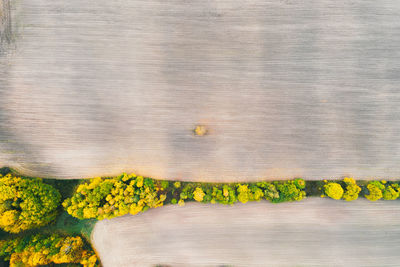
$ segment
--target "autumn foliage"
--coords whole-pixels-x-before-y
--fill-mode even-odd
[[[10,261],[10,266],[24,266],[28,267],[45,265],[47,266],[53,263],[57,264],[70,263],[80,264],[86,267],[92,267],[99,266],[98,258],[92,249],[84,241],[80,236],[61,236],[56,234],[50,235],[37,234],[23,237],[19,237],[0,241],[0,257]]]
[[[56,209],[60,203],[61,197],[58,191],[50,185],[43,183],[41,179],[37,179],[33,178],[27,179],[8,174],[4,176],[0,176],[0,228],[8,232],[15,233],[45,225],[54,220],[57,214]]]
[[[334,182],[332,182],[324,181],[325,185],[323,187],[324,191],[323,192],[322,197],[327,196],[333,199],[338,200],[342,199],[348,201],[352,201],[357,199],[361,191],[361,187],[357,185],[356,181],[352,178],[345,177],[342,181]]]
[[[297,179],[289,181],[262,182],[254,183],[232,183],[228,184],[216,183],[196,183],[164,181],[147,178],[141,176],[124,174],[118,177],[108,178],[96,178],[89,181],[78,186],[74,195],[70,198],[65,200],[63,204],[68,213],[77,218],[81,219],[96,218],[100,220],[105,218],[109,219],[117,216],[121,216],[129,213],[134,214],[145,211],[150,208],[154,208],[159,207],[165,204],[178,204],[182,206],[188,201],[195,201],[205,203],[233,204],[237,202],[245,203],[249,201],[269,200],[275,203],[287,201],[297,201],[302,200],[305,196],[305,181],[301,179]]]
[[[67,212],[76,218],[83,219],[87,218],[108,219],[118,216],[124,215],[128,213],[134,214],[152,208],[162,206],[166,196],[163,192],[163,188],[152,179],[134,175],[127,175],[125,174],[115,178],[107,179],[96,178],[88,182],[78,186],[75,194],[70,198],[65,200],[63,205]]]
[[[383,180],[380,181],[370,181],[367,186],[368,192],[365,196],[368,200],[373,201],[375,201],[383,198],[385,200],[394,200],[398,198],[400,193],[399,183],[392,182],[388,183],[387,181]]]

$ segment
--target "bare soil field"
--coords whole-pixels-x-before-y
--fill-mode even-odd
[[[251,180],[302,177],[312,179],[350,175],[362,179],[377,177],[400,177],[400,97],[399,88],[400,80],[399,27],[400,3],[395,0],[372,1],[316,0],[309,1],[219,0],[212,1],[154,0],[100,0],[92,1],[70,0],[2,0],[3,14],[12,14],[2,21],[2,44],[0,48],[0,165],[13,167],[26,174],[67,179],[119,174],[123,171],[159,178],[206,181]],[[196,138],[191,131],[199,124],[207,126],[208,135]]]
[[[126,216],[98,222],[92,235],[92,241],[105,267],[124,266],[153,267],[159,264],[175,267],[201,267],[232,266],[236,267],[287,266],[398,266],[400,259],[400,205],[396,202],[379,202],[371,203],[364,199],[348,203],[334,200],[313,198],[297,203],[270,204],[265,202],[231,206],[190,204],[184,207],[168,206],[149,211],[135,216]]]

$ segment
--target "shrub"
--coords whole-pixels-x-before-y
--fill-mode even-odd
[[[60,193],[53,187],[44,183],[39,179],[28,179],[14,176],[8,173],[5,177],[0,175],[0,227],[7,232],[16,233],[26,230],[42,226],[47,224],[51,221],[55,219],[57,213],[56,209],[60,203],[61,197]]]
[[[342,187],[339,183],[331,182],[330,182],[324,185],[324,193],[329,197],[337,200],[341,199],[344,193],[344,191]]]
[[[201,188],[200,187],[196,187],[195,192],[194,190],[193,196],[194,200],[198,201],[199,202],[203,201],[203,199],[205,195],[205,194]]]
[[[305,191],[301,190],[305,188],[305,181],[301,179],[296,179],[292,181],[278,182],[273,182],[276,187],[279,193],[279,197],[272,200],[272,202],[276,203],[288,201],[299,201],[303,199],[306,195]]]
[[[355,180],[352,178],[345,177],[343,181],[345,184],[345,190],[343,195],[343,199],[347,201],[357,200],[355,199],[357,199],[360,192],[361,192],[361,188],[357,185]]]
[[[383,196],[383,190],[385,189],[385,185],[378,181],[371,181],[367,186],[369,193],[368,195],[365,195],[366,198],[371,201],[375,201],[381,199]]]
[[[398,198],[399,196],[399,192],[391,186],[388,186],[384,189],[383,194],[383,199],[388,200],[394,200]]]
[[[393,183],[389,185],[386,185],[385,189],[383,189],[382,195],[384,200],[395,200],[399,197],[400,193],[400,189],[398,184],[397,183]]]
[[[99,266],[98,259],[94,252],[83,240],[80,236],[61,236],[56,234],[50,235],[37,234],[28,236],[5,240],[0,240],[0,257],[10,261],[10,266],[33,266],[44,265],[48,266],[53,263],[55,264],[72,263],[78,263],[86,267],[90,267]]]

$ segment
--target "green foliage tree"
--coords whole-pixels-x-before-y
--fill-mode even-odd
[[[296,180],[291,180],[283,182],[275,182],[275,185],[279,193],[279,198],[275,199],[271,200],[276,203],[288,201],[299,201],[305,198],[306,194],[303,190],[305,187],[305,181],[302,179],[294,179]]]
[[[57,190],[50,185],[43,183],[41,179],[30,179],[13,176],[11,173],[4,176],[0,176],[0,227],[7,232],[16,233],[26,230],[42,226],[47,224],[51,221],[55,219],[57,212],[56,210],[61,200],[61,196]]]

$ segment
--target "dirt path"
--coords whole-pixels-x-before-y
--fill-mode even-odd
[[[97,222],[93,235],[93,243],[106,267],[123,266],[153,267],[157,264],[166,264],[173,267],[222,266],[248,267],[283,266],[398,266],[400,261],[400,206],[398,202],[379,202],[373,203],[362,200],[349,203],[324,199],[310,199],[297,203],[286,203],[275,205],[267,203],[254,203],[229,207],[218,205],[211,206],[198,204],[190,204],[184,207],[169,206],[154,210],[135,216],[128,216]]]

